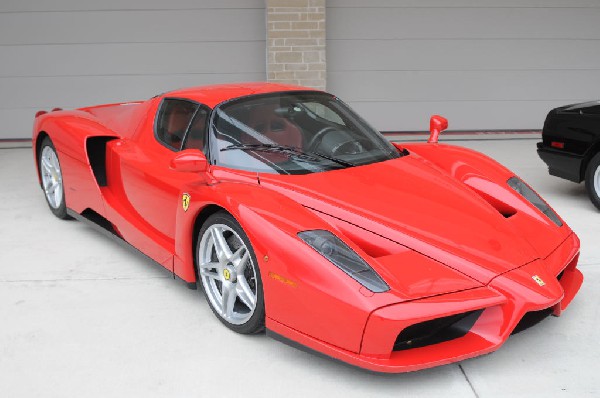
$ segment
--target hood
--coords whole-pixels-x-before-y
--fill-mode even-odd
[[[261,175],[261,185],[281,193],[318,213],[322,213],[342,222],[349,223],[411,249],[450,267],[482,283],[487,283],[496,276],[540,258],[540,254],[522,234],[519,227],[524,221],[519,212],[508,219],[473,190],[425,160],[417,156],[410,155],[400,158],[374,164],[326,172],[295,176],[273,175]],[[536,229],[536,233],[543,235],[548,227]],[[557,234],[550,233],[547,239],[556,239]]]

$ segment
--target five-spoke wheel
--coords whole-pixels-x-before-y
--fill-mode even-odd
[[[202,227],[198,237],[196,260],[198,275],[208,302],[213,311],[223,323],[233,330],[242,333],[256,333],[264,328],[264,307],[261,278],[256,259],[249,241],[244,232],[232,216],[222,211],[209,217]]]
[[[42,184],[42,188],[44,191],[46,200],[52,212],[59,218],[67,218],[65,199],[64,192],[63,177],[57,153],[53,144],[49,137],[45,137],[41,144],[38,156],[38,166]]]

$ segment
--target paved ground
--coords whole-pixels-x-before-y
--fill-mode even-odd
[[[371,374],[291,348],[264,336],[240,336],[228,331],[213,316],[199,292],[187,289],[183,283],[173,280],[142,256],[118,245],[79,222],[58,220],[51,215],[36,184],[30,149],[0,149],[0,397],[189,397],[342,396],[346,397],[403,396],[505,397],[510,396],[576,397],[600,395],[600,385],[597,381],[600,333],[600,214],[587,199],[583,186],[550,177],[535,152],[535,139],[519,140],[492,140],[455,142],[487,153],[512,169],[546,198],[579,235],[582,241],[581,267],[586,279],[579,295],[562,317],[547,319],[535,327],[512,337],[499,351],[486,356],[421,372],[397,375]]]

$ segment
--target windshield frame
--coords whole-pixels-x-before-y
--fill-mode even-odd
[[[253,170],[249,168],[237,167],[219,161],[219,153],[221,150],[217,148],[216,135],[219,133],[216,127],[215,119],[218,117],[219,111],[223,112],[222,108],[241,102],[278,96],[293,95],[309,95],[322,96],[340,104],[344,112],[349,112],[351,117],[355,119],[353,122],[369,130],[382,143],[389,148],[389,152],[390,158],[357,165],[355,166],[362,166],[394,159],[406,155],[396,149],[392,143],[388,140],[376,129],[367,122],[355,111],[337,96],[320,90],[304,89],[290,90],[274,91],[266,93],[253,94],[232,98],[224,101],[214,106],[209,116],[208,123],[205,151],[209,164],[227,169],[234,170],[245,171],[259,174],[261,173],[278,175],[295,175],[312,174],[343,169],[348,168],[348,166],[327,170],[311,171],[303,173],[278,173],[268,170]],[[309,157],[311,152],[306,152]]]

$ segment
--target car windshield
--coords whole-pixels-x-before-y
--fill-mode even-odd
[[[279,174],[306,174],[369,164],[396,158],[403,155],[377,131],[371,127],[346,105],[332,95],[320,92],[286,92],[247,97],[226,103],[216,108],[211,127],[210,152],[217,165],[236,169]]]

